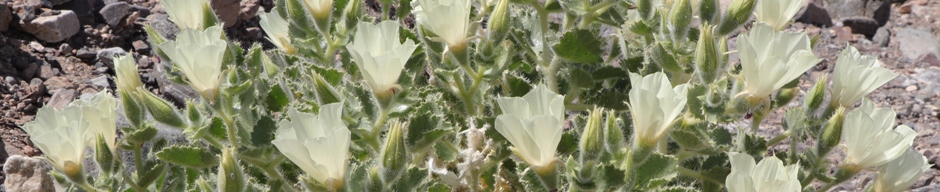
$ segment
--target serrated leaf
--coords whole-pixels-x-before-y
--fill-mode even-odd
[[[635,184],[634,188],[640,190],[649,190],[654,189],[666,183],[677,176],[678,161],[675,157],[668,155],[664,155],[657,153],[650,153],[649,158],[642,164],[633,167],[636,174]]]
[[[577,140],[575,136],[571,134],[566,132],[562,136],[557,148],[558,153],[564,156],[572,153],[578,149],[578,144]]]
[[[458,151],[447,146],[447,145],[442,144],[440,145],[434,145],[435,149],[435,153],[438,157],[440,159],[445,162],[451,162],[456,160],[458,156]]]
[[[207,127],[210,134],[218,138],[223,139],[227,139],[227,134],[224,125],[223,121],[218,117],[214,117],[208,127]]]
[[[158,131],[155,129],[151,127],[147,127],[145,128],[136,130],[133,132],[129,133],[127,137],[129,141],[140,144],[149,141],[155,137]]]
[[[590,88],[594,86],[594,78],[586,71],[580,68],[570,68],[569,71],[569,78],[568,80],[574,85],[583,88]]]
[[[347,176],[347,180],[346,191],[369,191],[366,189],[369,189],[371,184],[369,181],[371,180],[367,171],[363,166],[355,164],[350,164],[349,170],[351,170],[349,176]]]
[[[625,178],[626,176],[624,170],[618,169],[612,165],[606,164],[601,167],[602,171],[598,171],[602,174],[600,177],[594,177],[600,179],[600,184],[601,182],[603,187],[609,190],[618,188],[625,184]]]
[[[395,182],[392,187],[396,191],[416,191],[416,189],[423,185],[428,181],[427,176],[428,178],[428,171],[415,167],[410,167],[404,175]]]
[[[664,187],[653,190],[653,191],[662,192],[696,192],[701,191],[693,187],[683,186],[671,186],[667,187]]]
[[[451,191],[451,187],[447,185],[442,183],[437,182],[433,184],[428,188],[428,192],[449,192]]]
[[[271,142],[274,138],[274,133],[277,129],[276,123],[271,117],[265,116],[260,118],[256,125],[254,126],[253,131],[251,135],[252,144],[256,146],[261,146],[271,144]]]
[[[279,84],[274,84],[269,91],[265,100],[266,105],[268,110],[276,112],[282,111],[284,107],[289,104],[289,99],[284,91]]]
[[[203,148],[183,146],[172,146],[163,149],[155,155],[161,160],[185,167],[196,168],[203,168],[212,167],[218,165],[218,157],[212,153]]]
[[[757,135],[748,134],[746,135],[745,144],[745,152],[750,155],[756,157],[762,157],[767,151],[767,140],[762,137]]]
[[[515,76],[516,75],[507,75],[505,79],[506,79],[506,85],[508,88],[508,93],[507,95],[511,97],[520,97],[528,93],[532,88],[528,81],[523,78]]]
[[[691,130],[683,129],[675,129],[669,133],[670,135],[677,144],[686,150],[695,151],[700,151],[704,150],[709,149],[711,145],[705,138],[700,136],[697,132]]]
[[[166,173],[166,169],[167,167],[165,163],[161,163],[147,171],[142,177],[138,179],[138,183],[137,184],[142,187],[146,188],[160,177]],[[137,170],[140,171],[142,170]]]
[[[546,192],[547,190],[543,186],[540,179],[538,177],[534,172],[532,169],[525,169],[522,174],[522,183],[524,187],[524,191],[533,192]]]
[[[560,57],[569,62],[580,63],[597,63],[603,61],[600,54],[604,52],[601,46],[603,43],[595,32],[580,29],[566,32],[558,44],[553,45],[554,52]]]
[[[722,128],[717,128],[719,129],[714,129],[710,131],[711,137],[718,145],[732,145],[733,143],[733,137],[731,133],[726,129]]]
[[[593,77],[594,81],[601,81],[609,79],[613,79],[628,78],[627,72],[622,69],[623,68],[619,68],[612,66],[605,66],[594,70],[594,72],[590,75]]]

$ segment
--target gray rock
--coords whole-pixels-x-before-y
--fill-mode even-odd
[[[138,41],[134,41],[132,44],[135,50],[139,53],[149,53],[151,49],[148,43],[142,40],[136,40]]]
[[[109,76],[105,75],[104,76],[100,76],[92,79],[90,80],[91,84],[95,86],[100,89],[104,89],[110,87],[109,78]]]
[[[20,19],[20,20],[28,22],[29,21],[33,21],[31,20],[36,19],[37,15],[35,13],[39,8],[39,7],[26,4],[14,6],[13,11]]]
[[[41,159],[26,157],[18,155],[13,155],[8,158],[4,164],[3,171],[6,177],[4,181],[5,185],[5,190],[12,191],[34,191],[38,192],[55,191],[55,185],[52,177],[47,173],[52,170],[51,166]]]
[[[55,74],[51,65],[51,64],[44,62],[43,63],[41,67],[40,65],[39,74],[39,78],[43,79],[41,80],[46,80],[51,78],[56,75]]]
[[[34,77],[39,70],[39,65],[34,63],[26,67],[20,74],[22,79],[30,79]]]
[[[46,6],[52,7],[53,6],[64,4],[71,1],[72,0],[42,0],[43,5]]]
[[[28,94],[27,94],[26,98],[31,98],[29,99],[37,100],[41,98],[41,96],[45,94],[45,85],[44,85],[42,80],[38,78],[33,78],[30,82],[30,83],[27,89]]]
[[[917,63],[922,67],[940,67],[940,56],[936,55],[937,54],[929,53],[931,54],[926,54],[918,58],[916,62]]]
[[[95,23],[96,16],[95,7],[93,3],[97,1],[81,0],[76,1],[70,1],[56,7],[63,10],[70,10],[76,13],[82,25],[87,25]]]
[[[930,185],[922,187],[915,189],[913,189],[912,192],[931,192],[940,191],[940,185]]]
[[[62,109],[68,106],[68,105],[71,101],[75,99],[77,93],[78,92],[73,89],[65,89],[54,93],[50,99],[46,104],[46,106],[50,106],[58,109]]]
[[[45,16],[41,16],[31,21],[24,25],[24,30],[32,34],[42,41],[49,42],[60,42],[69,38],[79,32],[80,28],[80,24],[77,16],[73,11],[63,10],[57,15]]]
[[[866,35],[865,36],[871,40],[876,33],[880,26],[877,21],[873,19],[865,17],[849,17],[851,18],[846,18],[842,20],[843,25],[851,28],[853,33]]]
[[[102,63],[106,65],[109,68],[113,69],[114,67],[112,59],[115,57],[125,55],[128,53],[126,51],[119,47],[110,47],[112,48],[103,49],[98,51],[96,55],[97,60]]]
[[[891,33],[887,28],[883,27],[877,30],[875,34],[872,38],[872,41],[877,45],[883,47],[887,47],[890,42],[890,39]]]
[[[6,32],[8,29],[13,18],[12,13],[9,7],[5,4],[0,4],[0,32]]]
[[[99,12],[108,25],[113,28],[118,27],[121,22],[126,16],[130,14],[132,9],[130,5],[124,2],[115,3],[109,4],[102,8]]]
[[[900,44],[900,50],[907,59],[915,60],[925,54],[932,53],[936,55],[940,55],[940,41],[929,32],[910,28],[904,28],[896,33],[895,38]]]
[[[155,78],[157,82],[161,92],[169,101],[173,102],[176,106],[184,106],[186,101],[198,98],[198,93],[189,86],[177,84],[173,82],[166,77],[166,69],[169,64],[165,62],[159,63],[154,66],[157,70],[152,71],[151,76]]]
[[[92,59],[96,57],[97,53],[95,52],[90,51],[86,49],[81,49],[76,52],[76,57],[78,57],[82,59]]]
[[[796,21],[804,23],[811,24],[821,27],[829,27],[833,26],[832,19],[829,14],[825,9],[814,3],[809,3],[803,10],[803,12],[796,17]]]
[[[224,23],[225,27],[230,27],[234,26],[239,23],[239,17],[241,10],[240,0],[211,0],[211,5],[213,9],[218,16],[219,20]]]
[[[6,76],[4,79],[7,84],[12,84],[10,85],[17,83],[17,81],[15,77],[11,76]]]
[[[169,39],[175,39],[176,35],[180,30],[177,25],[170,21],[169,20],[169,16],[166,14],[153,14],[145,18],[149,23],[156,31],[160,35]]]
[[[879,26],[883,26],[890,18],[891,4],[890,0],[824,0],[824,5],[830,16],[839,20],[852,17],[860,16],[872,18],[878,22]]]

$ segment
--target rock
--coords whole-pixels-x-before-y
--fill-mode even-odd
[[[118,27],[124,17],[125,17],[131,13],[131,6],[124,2],[115,3],[109,4],[102,8],[99,12],[108,25],[114,28]]]
[[[169,16],[166,14],[153,14],[146,17],[147,22],[155,29],[158,34],[169,39],[175,39],[176,35],[180,30],[177,25],[170,21],[169,20]]]
[[[81,49],[76,52],[76,57],[78,57],[82,59],[92,59],[96,57],[98,53],[90,51],[86,49]]]
[[[41,79],[37,78],[33,78],[27,88],[27,93],[26,98],[29,98],[34,100],[38,100],[42,97],[41,96],[45,94],[46,88]]]
[[[872,36],[872,41],[879,46],[883,47],[887,47],[890,42],[890,39],[891,33],[887,28],[883,27],[878,29],[873,37]]]
[[[219,20],[224,23],[225,27],[231,27],[236,25],[239,21],[238,19],[241,12],[241,6],[239,0],[211,0],[211,5],[213,9],[218,16]]]
[[[932,53],[936,55],[940,55],[940,41],[929,32],[910,28],[904,28],[896,33],[895,38],[900,43],[900,50],[905,57],[911,60],[915,60],[925,54]]]
[[[51,93],[59,91],[61,89],[70,89],[74,88],[74,86],[68,78],[60,76],[55,76],[57,77],[54,77],[44,81],[44,84],[46,87],[50,92]]]
[[[67,3],[73,0],[42,0],[42,2],[44,6],[48,6],[50,7]]]
[[[66,10],[62,10],[58,15],[45,16],[41,16],[31,21],[24,25],[24,30],[32,34],[42,41],[53,43],[62,41],[69,38],[79,32],[80,28],[79,20],[74,12]]]
[[[132,44],[135,50],[139,53],[149,53],[151,49],[150,48],[148,43],[142,40],[136,40],[138,41],[134,41]]]
[[[890,18],[891,0],[824,0],[825,7],[830,16],[837,19],[841,19],[859,16],[862,16],[872,18],[878,22],[879,26],[883,26]]]
[[[936,54],[930,53],[931,54],[926,54],[917,59],[918,66],[925,67],[940,67],[940,59]],[[940,81],[940,79],[937,80]]]
[[[112,68],[113,69],[114,67],[112,59],[117,56],[127,55],[126,51],[119,47],[110,47],[112,48],[103,49],[98,51],[96,55],[97,60],[100,62],[105,64],[108,68]]]
[[[17,83],[17,81],[15,77],[11,76],[6,76],[4,79],[6,83],[11,85]]]
[[[261,5],[260,0],[242,0],[240,3],[241,9],[239,17],[243,21],[249,20],[257,15],[258,10],[260,6]]]
[[[62,109],[68,106],[68,105],[71,101],[75,99],[77,93],[78,92],[73,89],[66,89],[57,92],[53,94],[49,101],[44,105],[47,107],[53,107],[57,109]]]
[[[866,35],[865,36],[871,40],[876,33],[880,26],[877,21],[873,19],[865,17],[851,17],[842,20],[843,26],[850,27],[853,33]]]
[[[52,170],[51,166],[42,159],[26,157],[18,155],[14,155],[9,157],[8,157],[3,167],[3,171],[5,175],[4,186],[6,191],[34,191],[38,192],[55,191],[54,180],[48,173]]]
[[[8,30],[10,23],[13,19],[11,10],[10,9],[6,4],[0,4],[0,32],[5,32]]]
[[[27,66],[20,74],[22,79],[30,79],[34,77],[39,70],[39,65],[38,65],[34,63]]]
[[[77,1],[70,1],[59,6],[56,7],[63,10],[70,10],[74,12],[78,17],[82,25],[87,25],[95,23],[96,16],[95,7],[93,3],[96,1],[82,0]]]
[[[902,14],[906,14],[911,13],[912,9],[912,7],[916,5],[918,6],[927,5],[925,4],[929,1],[925,0],[915,0],[913,1],[909,1],[898,7],[898,12]]]
[[[18,5],[13,8],[13,12],[18,16],[21,21],[25,21],[26,22],[34,20],[37,17],[35,13],[39,8],[40,7],[24,4],[22,5]]]
[[[852,32],[852,28],[843,26],[841,27],[834,27],[830,29],[833,30],[833,34],[836,35],[836,39],[840,42],[852,42],[856,41],[854,34]]]
[[[51,64],[43,62],[45,63],[41,66],[40,65],[39,74],[39,78],[43,80],[46,80],[51,78],[56,75],[55,74],[51,65]]]
[[[829,14],[825,9],[814,3],[810,3],[804,8],[803,12],[796,17],[798,22],[816,25],[820,27],[829,27],[833,26],[832,19]]]
[[[930,185],[922,187],[915,189],[913,189],[912,192],[925,192],[940,191],[940,185]]]
[[[100,89],[102,89],[110,87],[109,80],[109,76],[105,75],[104,76],[100,76],[92,79],[90,80],[91,84],[95,86]]]

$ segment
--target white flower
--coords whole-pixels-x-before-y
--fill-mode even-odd
[[[911,147],[913,140],[917,133],[909,127],[905,125],[901,125],[894,129],[896,113],[890,108],[876,108],[872,102],[864,99],[860,107],[847,113],[845,120],[842,134],[842,138],[845,142],[847,154],[844,163],[870,169],[883,165],[901,156],[907,149]]]
[[[629,102],[631,114],[633,115],[634,133],[634,143],[641,146],[654,146],[672,125],[675,119],[682,113],[687,101],[687,84],[683,84],[673,87],[669,80],[664,73],[658,72],[644,77],[634,73],[630,73],[630,79],[633,86],[629,93],[630,104]]]
[[[286,19],[279,15],[278,11],[272,11],[269,13],[263,13],[259,14],[261,27],[262,27],[267,35],[269,40],[276,46],[281,49],[290,54],[296,53],[297,50],[295,48],[291,43],[291,38],[289,35],[289,24]]]
[[[178,35],[176,40],[166,42],[159,45],[160,48],[188,79],[190,86],[203,95],[207,99],[213,100],[220,83],[221,68],[227,44],[225,40],[221,39],[222,35],[222,30],[221,26],[214,26],[208,28],[204,31],[193,29],[183,29]]]
[[[347,49],[360,69],[363,77],[376,94],[381,94],[396,86],[396,83],[406,63],[417,46],[412,40],[406,40],[404,44],[400,43],[399,38],[400,25],[395,21],[384,21],[378,24],[373,24],[362,22],[358,24],[357,29],[358,30],[354,36],[353,42],[347,45]]]
[[[848,46],[841,54],[836,64],[834,71],[832,86],[833,101],[844,107],[852,107],[855,103],[874,90],[899,75],[890,70],[882,67],[880,61],[874,57],[860,54],[856,48],[852,46]]]
[[[115,68],[115,73],[117,88],[121,91],[130,91],[135,90],[142,85],[139,75],[137,64],[132,56],[128,55],[114,57],[113,61]]]
[[[798,178],[799,167],[796,163],[785,167],[782,161],[773,156],[766,157],[757,164],[755,164],[755,160],[748,154],[730,152],[729,154],[731,165],[731,172],[727,177],[725,184],[729,192],[800,192],[802,187]]]
[[[83,162],[88,139],[94,137],[88,137],[89,128],[89,124],[83,116],[83,109],[73,103],[61,110],[56,109],[52,107],[44,107],[39,109],[34,120],[23,125],[22,129],[30,135],[31,141],[46,155],[46,159],[50,161],[54,168],[67,174],[73,174],[80,173]]]
[[[161,3],[172,21],[173,21],[182,29],[188,28],[199,29],[203,29],[205,15],[203,11],[210,8],[207,0],[162,0]]]
[[[887,163],[879,173],[874,185],[874,191],[881,192],[900,192],[906,190],[916,182],[931,165],[927,164],[927,160],[925,156],[913,150],[908,150],[900,157]]]
[[[543,85],[538,85],[523,97],[503,97],[496,99],[503,113],[497,117],[495,125],[496,130],[508,140],[513,146],[512,150],[524,161],[533,167],[542,167],[550,165],[556,160],[555,153],[563,132],[562,126],[564,113],[564,97],[549,90]]]
[[[413,12],[418,23],[435,34],[448,44],[448,47],[461,47],[465,46],[468,34],[469,25],[469,17],[471,5],[469,0],[416,0],[411,3],[414,8]]]
[[[332,6],[333,0],[304,0],[305,5],[312,15],[317,19],[324,19],[330,16],[332,10]]]
[[[804,33],[776,32],[769,26],[763,23],[756,23],[748,34],[738,38],[739,53],[742,67],[741,74],[745,81],[743,94],[756,98],[763,98],[768,97],[783,86],[801,75],[821,60],[812,53],[809,39]]]
[[[102,91],[92,96],[88,101],[80,100],[73,101],[73,105],[81,107],[84,118],[87,122],[88,126],[87,145],[90,146],[95,146],[97,141],[97,137],[100,137],[105,140],[110,150],[114,150],[116,134],[116,120],[117,116],[116,111],[116,107],[118,103],[117,99],[111,95],[110,91]]]
[[[756,20],[762,22],[766,23],[771,26],[774,30],[779,31],[785,28],[793,17],[804,5],[804,0],[759,0],[755,8]]]
[[[280,151],[305,172],[319,182],[327,185],[334,184],[342,184],[346,173],[349,146],[351,137],[350,132],[342,120],[342,103],[334,103],[321,106],[319,115],[299,112],[294,109],[290,109],[287,114],[290,120],[282,120],[278,125],[278,129],[272,142]]]

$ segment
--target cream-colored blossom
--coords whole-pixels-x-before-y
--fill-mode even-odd
[[[117,86],[118,90],[123,91],[128,91],[135,90],[142,85],[139,75],[137,64],[132,56],[128,55],[114,57],[113,61],[115,68],[115,79]]]
[[[518,157],[530,165],[536,167],[543,167],[551,165],[556,160],[555,153],[563,132],[562,124],[564,120],[564,97],[553,92],[543,85],[538,85],[523,97],[505,97],[497,98],[497,102],[503,113],[496,118],[495,129],[513,145],[512,149]]]
[[[774,30],[779,31],[787,27],[790,21],[794,16],[804,5],[804,0],[761,0],[757,2],[755,9],[756,20],[762,22],[766,23],[771,26]]]
[[[101,137],[107,144],[110,150],[115,150],[116,130],[116,120],[117,116],[116,109],[118,102],[116,98],[111,95],[110,91],[105,90],[97,93],[88,100],[79,100],[73,101],[73,105],[79,106],[82,110],[83,116],[87,122],[88,125],[87,146],[95,146],[97,141],[96,138]]]
[[[188,28],[199,29],[204,29],[204,17],[205,15],[203,11],[209,9],[209,4],[208,0],[161,0],[161,4],[164,8],[172,21],[178,25],[182,29]]]
[[[296,53],[296,48],[291,44],[292,40],[289,34],[289,22],[276,11],[272,11],[269,13],[263,13],[259,14],[260,20],[260,25],[264,30],[268,37],[269,41],[279,48],[290,54]]]
[[[764,23],[756,23],[749,33],[742,35],[738,39],[738,51],[741,61],[742,69],[740,73],[744,80],[744,90],[741,94],[755,98],[766,98],[785,85],[801,75],[820,61],[812,52],[809,39],[804,33],[782,32],[776,32],[768,25]]]
[[[413,12],[418,24],[431,31],[447,43],[448,47],[464,47],[468,38],[469,22],[469,17],[471,5],[469,0],[416,0],[411,3],[414,8]]]
[[[845,118],[842,134],[842,138],[845,142],[846,152],[847,153],[844,164],[861,166],[859,167],[870,169],[883,165],[901,156],[907,149],[911,147],[913,140],[917,133],[909,127],[905,125],[901,125],[894,129],[896,113],[890,108],[876,108],[872,102],[867,100],[863,100],[862,105],[858,108],[848,112]]]
[[[54,168],[67,174],[76,174],[80,169],[83,164],[86,149],[89,139],[94,138],[89,136],[93,130],[89,130],[89,124],[83,115],[83,108],[73,103],[63,109],[59,110],[52,107],[44,107],[39,109],[34,120],[23,125],[22,129],[30,136],[30,140],[45,154],[47,160],[52,164]]]
[[[629,93],[630,106],[634,127],[634,144],[640,146],[654,146],[672,125],[675,119],[682,113],[687,101],[687,94],[688,84],[683,84],[673,87],[665,73],[657,72],[644,77],[634,73],[630,73],[630,77],[632,88]]]
[[[311,177],[322,184],[336,186],[337,184],[342,185],[345,177],[349,152],[348,153],[351,137],[350,132],[342,119],[343,103],[334,103],[321,106],[319,115],[299,112],[295,109],[290,109],[287,114],[290,119],[280,121],[272,144],[293,162]]]
[[[873,187],[875,192],[899,192],[907,190],[910,187],[916,182],[931,165],[927,163],[927,158],[918,152],[913,150],[908,150],[900,157],[887,163],[879,172]]]
[[[166,42],[159,45],[160,48],[186,77],[191,87],[208,99],[213,100],[218,90],[221,80],[221,69],[224,55],[227,45],[226,41],[222,37],[222,26],[214,26],[206,29],[207,30],[184,29],[179,33],[176,40]]]
[[[399,40],[399,35],[400,25],[395,21],[384,21],[377,24],[366,23],[362,22],[358,24],[357,31],[354,36],[353,42],[347,45],[347,49],[359,68],[362,75],[366,82],[373,90],[377,94],[385,93],[395,86],[398,79],[406,63],[417,46],[412,40],[406,40],[403,44]]]
[[[802,187],[798,178],[799,171],[799,167],[796,163],[785,167],[783,162],[777,158],[773,156],[766,157],[758,163],[748,154],[731,152],[729,154],[731,165],[731,172],[725,180],[725,184],[729,192],[800,192]]]
[[[834,69],[832,85],[833,102],[837,103],[844,107],[850,108],[857,102],[877,88],[899,75],[888,69],[882,67],[880,61],[875,57],[860,54],[858,50],[852,46],[848,46],[840,55]]]

